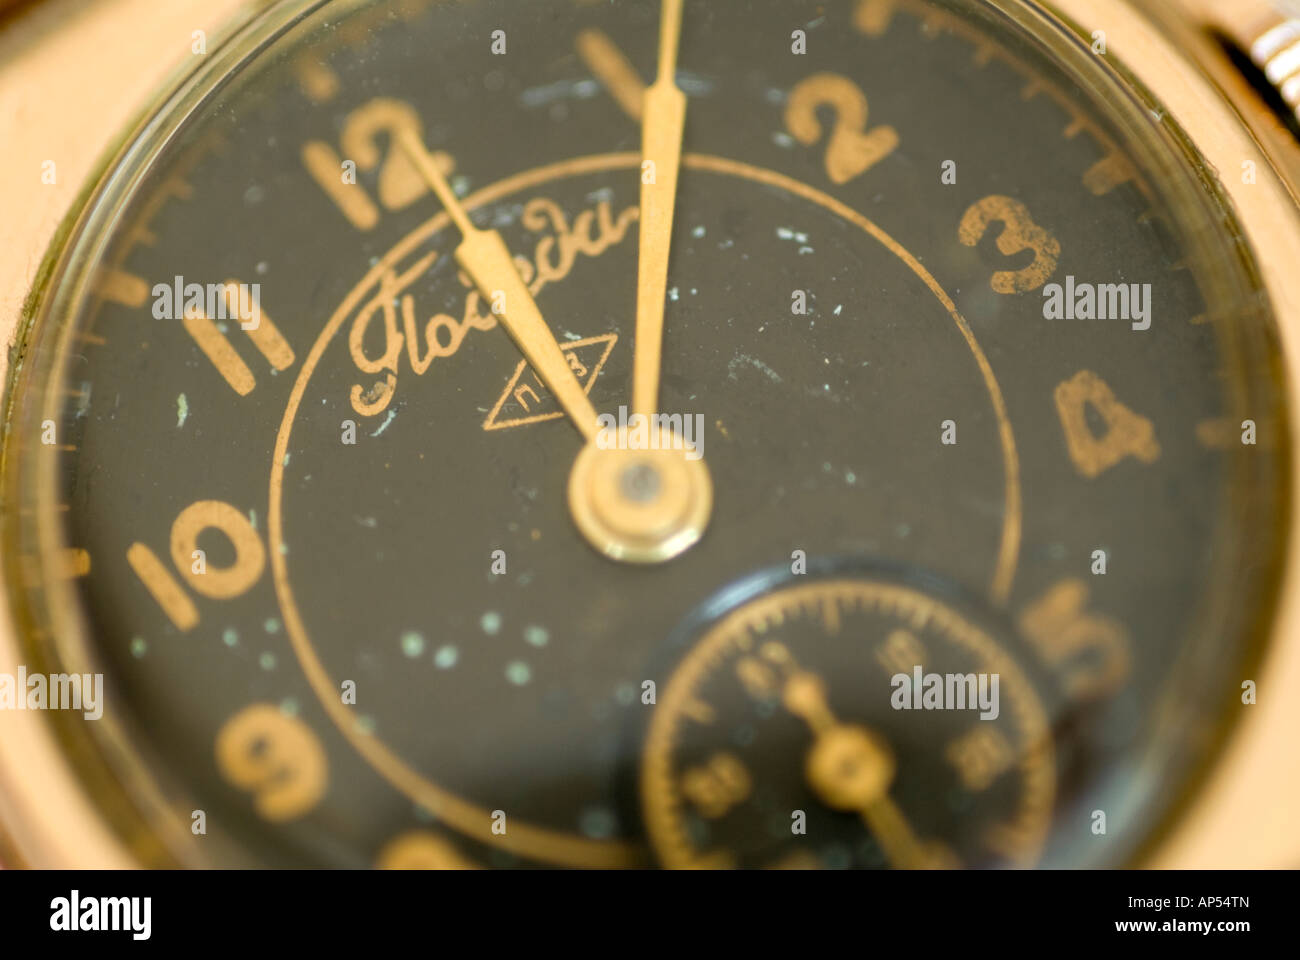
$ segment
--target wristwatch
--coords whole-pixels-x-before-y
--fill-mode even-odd
[[[1299,866],[1300,596],[1294,431],[1300,364],[1300,10],[1283,0],[131,0],[0,3],[0,188],[7,255],[0,264],[3,530],[0,571],[0,862],[30,867],[1163,867]]]

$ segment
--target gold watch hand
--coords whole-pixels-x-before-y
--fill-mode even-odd
[[[796,667],[784,686],[783,701],[788,710],[808,723],[815,739],[806,764],[807,780],[821,800],[834,809],[857,812],[879,843],[891,865],[909,870],[957,865],[954,857],[944,844],[922,842],[903,813],[889,795],[897,764],[885,740],[867,727],[839,723],[831,710],[820,677]]]
[[[438,198],[460,232],[462,239],[455,252],[457,262],[474,283],[482,296],[494,305],[504,303],[499,319],[541,380],[554,395],[571,420],[588,441],[595,436],[599,426],[595,409],[565,357],[517,269],[499,232],[479,230],[475,227],[442,173],[415,134],[407,132],[398,137],[399,145]]]
[[[877,839],[891,865],[905,869],[925,869],[950,868],[961,866],[945,845],[937,843],[926,843],[920,840],[899,808],[887,794],[883,794],[861,810],[862,819]]]
[[[687,99],[674,80],[681,24],[683,0],[662,0],[657,80],[645,92],[642,116],[642,151],[643,169],[640,199],[639,252],[632,411],[649,416],[657,410],[668,265]]]
[[[839,725],[829,707],[821,679],[817,675],[795,666],[794,672],[786,679],[782,697],[785,707],[792,713],[805,721],[815,737]]]

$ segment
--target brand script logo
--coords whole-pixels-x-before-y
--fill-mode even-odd
[[[462,272],[457,276],[467,290],[460,318],[437,312],[419,328],[414,294],[407,292],[439,257],[436,252],[428,252],[403,271],[392,266],[383,273],[375,293],[354,316],[348,338],[350,355],[359,372],[384,376],[369,387],[354,384],[350,396],[353,409],[361,416],[374,416],[385,410],[392,401],[403,359],[416,376],[424,374],[436,359],[454,356],[471,330],[489,331],[498,325],[497,316]],[[629,225],[639,217],[639,208],[630,205],[615,217],[606,199],[583,211],[570,223],[561,208],[549,198],[536,198],[525,204],[520,221],[527,230],[540,235],[531,257],[515,256],[516,267],[533,295],[570,274],[579,255],[595,259],[625,238]],[[372,322],[382,323],[384,351],[378,356],[367,355],[365,346]]]

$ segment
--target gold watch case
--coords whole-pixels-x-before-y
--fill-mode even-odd
[[[210,48],[218,49],[222,33],[265,4],[248,0],[115,0],[49,0],[13,9],[0,0],[0,158],[0,191],[7,256],[0,259],[0,366],[7,423],[14,376],[23,364],[23,343],[41,295],[95,185],[169,80],[189,70],[189,39],[195,30],[205,30]],[[1224,7],[1239,24],[1272,8],[1265,0],[1042,0],[1065,30],[1085,37],[1104,29],[1111,62],[1127,75],[1136,98],[1186,146],[1187,156],[1231,201],[1278,322],[1290,409],[1300,408],[1300,188],[1300,146],[1211,37],[1207,27],[1231,28]],[[1300,753],[1293,744],[1300,727],[1300,702],[1288,694],[1300,686],[1300,528],[1292,511],[1281,591],[1259,684],[1259,696],[1199,784],[1151,845],[1143,865],[1160,868],[1293,867],[1300,864],[1300,820],[1292,813],[1300,785]],[[40,712],[10,712],[0,717],[0,863],[42,867],[103,868],[137,866],[136,853],[126,847],[78,771],[80,759],[67,753]],[[11,611],[10,581],[20,573],[0,555],[0,672],[14,673],[23,656]],[[38,186],[42,162],[58,157],[58,183]],[[1257,181],[1246,185],[1235,174],[1246,161],[1257,165]],[[1290,464],[1291,502],[1299,501],[1300,470]],[[1013,16],[1021,0],[989,0]]]

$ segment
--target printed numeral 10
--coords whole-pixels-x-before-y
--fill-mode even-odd
[[[241,595],[257,582],[265,568],[265,549],[250,521],[235,507],[221,501],[201,500],[184,509],[172,524],[170,540],[171,559],[178,573],[194,592],[213,599],[228,599]],[[199,612],[184,587],[149,546],[135,541],[127,551],[128,563],[155,600],[179,630],[188,631],[199,623]],[[210,567],[203,551],[197,546],[199,535],[210,529],[221,531],[233,546],[236,558],[228,567]]]

